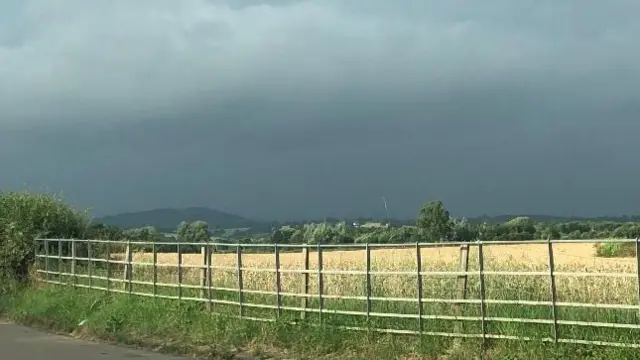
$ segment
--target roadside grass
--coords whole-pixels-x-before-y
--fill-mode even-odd
[[[73,334],[82,337],[150,348],[162,352],[199,356],[212,359],[232,359],[239,353],[249,354],[258,359],[490,359],[512,360],[521,359],[640,359],[639,350],[595,346],[560,344],[556,345],[535,341],[489,340],[483,350],[480,340],[466,339],[453,346],[453,339],[433,336],[410,336],[376,333],[372,331],[351,331],[317,326],[317,319],[309,318],[308,322],[288,323],[286,315],[276,322],[260,322],[236,319],[237,308],[218,306],[215,313],[209,312],[206,303],[152,298],[55,285],[34,285],[24,289],[16,287],[0,296],[0,314],[16,322],[53,331]],[[540,338],[549,336],[549,326],[519,325],[508,324],[502,328],[488,327],[491,333],[506,331]],[[609,341],[638,339],[637,334],[626,329],[607,329],[603,333],[595,329],[597,337],[607,337]],[[609,311],[594,315],[601,321],[632,321],[636,314]],[[521,306],[512,308],[505,314],[506,309],[499,309],[501,316],[537,317],[546,315]],[[412,319],[383,319],[385,324],[377,323],[371,325],[403,328],[409,328],[417,322]],[[326,325],[355,325],[351,316],[331,315],[322,319]],[[560,327],[563,336],[585,335],[572,327]],[[582,318],[592,311],[574,312],[563,314],[573,318]],[[447,326],[433,321],[426,324],[429,331],[439,327],[444,331]],[[385,310],[401,313],[410,309],[402,308],[390,308]],[[249,315],[270,315],[253,313]]]
[[[10,319],[20,323],[59,332],[72,333],[86,337],[151,348],[157,351],[193,355],[216,359],[230,359],[239,352],[245,352],[259,358],[315,359],[319,358],[334,359],[395,359],[403,354],[408,358],[414,354],[422,356],[413,358],[435,358],[446,344],[438,340],[419,342],[414,337],[390,336],[335,330],[327,331],[317,327],[303,325],[289,325],[281,322],[267,323],[242,320],[223,315],[215,315],[198,303],[140,297],[121,294],[107,294],[101,291],[78,289],[65,286],[43,285],[2,297],[0,312]]]

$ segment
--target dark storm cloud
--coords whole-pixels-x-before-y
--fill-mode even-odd
[[[0,6],[0,167],[0,186],[9,187],[28,186],[62,191],[79,206],[95,206],[100,213],[168,206],[205,205],[261,218],[312,217],[329,215],[380,214],[379,196],[386,195],[396,216],[411,216],[425,199],[442,198],[456,214],[535,212],[584,215],[639,212],[632,197],[640,195],[635,188],[635,135],[639,130],[640,50],[635,46],[640,27],[635,19],[640,3],[628,1],[386,1],[381,0],[265,1],[144,1],[4,1]]]

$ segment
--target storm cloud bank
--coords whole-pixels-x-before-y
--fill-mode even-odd
[[[635,19],[640,3],[629,1],[398,1],[371,0],[251,1],[160,0],[148,1],[8,1],[0,3],[0,187],[7,188],[31,187],[62,191],[78,205],[95,207],[98,214],[170,206],[205,205],[263,219],[382,214],[380,196],[386,196],[396,217],[412,216],[424,200],[443,199],[455,214],[469,215],[517,212],[581,215],[640,213],[636,137],[640,129],[640,49],[637,45],[640,25]]]

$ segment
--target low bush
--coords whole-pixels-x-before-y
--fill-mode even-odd
[[[0,282],[5,283],[12,280],[22,282],[28,279],[29,268],[34,259],[35,237],[43,237],[78,238],[83,236],[88,224],[86,215],[73,209],[58,198],[52,195],[23,192],[0,193]]]
[[[636,256],[635,243],[598,243],[594,245],[596,252],[596,257],[604,257],[608,258],[615,257],[632,257]]]

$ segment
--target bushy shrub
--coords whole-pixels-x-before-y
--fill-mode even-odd
[[[601,257],[632,257],[636,255],[635,247],[635,243],[595,243],[596,256]]]
[[[34,259],[34,239],[38,237],[61,238],[81,238],[87,228],[88,223],[86,215],[75,210],[55,196],[44,194],[36,194],[25,192],[0,193],[0,279],[23,281],[27,278],[30,265]]]

